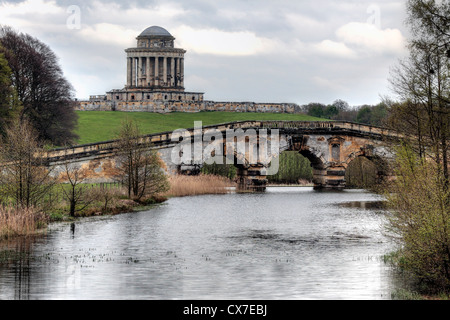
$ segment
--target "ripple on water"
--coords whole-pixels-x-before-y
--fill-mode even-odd
[[[382,210],[373,204],[380,200],[377,196],[363,191],[329,192],[316,192],[309,188],[269,188],[265,194],[235,194],[174,198],[162,205],[146,212],[130,213],[107,218],[81,220],[72,225],[60,224],[51,228],[48,235],[30,244],[26,249],[31,253],[12,269],[0,264],[0,299],[216,299],[306,299],[310,298],[331,299],[379,299],[388,296],[391,282],[386,267],[380,261],[366,257],[379,257],[392,247],[380,230],[383,219]]]

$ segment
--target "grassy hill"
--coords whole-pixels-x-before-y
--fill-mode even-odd
[[[174,130],[181,128],[194,128],[194,121],[202,121],[204,126],[228,122],[248,120],[287,120],[308,121],[327,120],[312,117],[302,114],[249,113],[221,112],[177,113],[162,114],[143,112],[91,111],[76,111],[79,117],[78,122],[78,127],[76,131],[80,138],[78,144],[86,144],[115,139],[120,129],[122,120],[126,118],[137,120],[140,125],[141,130],[144,134],[148,134]]]

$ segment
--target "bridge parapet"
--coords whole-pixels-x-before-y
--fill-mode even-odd
[[[315,186],[321,187],[341,188],[345,186],[345,171],[350,161],[359,156],[367,156],[374,157],[384,152],[382,144],[384,139],[398,139],[400,134],[383,128],[341,121],[240,121],[206,126],[199,128],[186,129],[193,142],[199,134],[204,135],[206,131],[213,129],[225,136],[228,131],[240,129],[247,130],[253,129],[257,132],[262,129],[269,131],[277,129],[283,141],[279,151],[290,150],[295,150],[306,156],[311,162],[313,169]],[[83,162],[98,161],[115,158],[117,141],[112,140],[101,142],[51,150],[46,154],[49,164],[59,164],[64,161]],[[173,132],[163,132],[155,134],[146,135],[141,137],[142,143],[158,150],[168,172],[174,172],[170,156],[174,147],[178,145],[179,140],[174,138]],[[250,186],[254,183],[256,189],[264,189],[267,174],[264,167],[259,164],[255,166],[239,167],[240,178],[242,185]]]
[[[378,127],[348,122],[336,121],[238,121],[234,122],[205,126],[203,126],[202,134],[209,129],[216,129],[223,132],[227,130],[235,129],[239,128],[244,129],[270,129],[295,130],[304,133],[324,133],[331,132],[336,133],[340,132],[345,133],[350,133],[362,135],[370,135],[375,137],[398,138],[402,135],[393,131]],[[96,154],[100,156],[103,154],[108,155],[115,147],[117,141],[113,140],[88,144],[50,150],[47,154],[49,158],[68,157],[76,155],[91,155]],[[146,135],[142,137],[143,141],[152,143],[155,147],[172,144],[172,132],[164,132],[160,133]],[[195,129],[191,128],[186,130],[193,134]]]
[[[397,138],[402,136],[399,133],[385,128],[350,122],[338,121],[286,121],[253,121],[237,122],[236,125],[242,128],[256,128],[279,129],[298,129],[321,132],[332,131],[336,131],[360,133],[362,135],[375,135],[384,137]]]

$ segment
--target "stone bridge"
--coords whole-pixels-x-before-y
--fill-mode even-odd
[[[398,134],[383,128],[346,122],[332,121],[323,122],[315,121],[242,121],[209,126],[203,126],[197,122],[193,128],[142,136],[141,143],[150,143],[152,148],[157,150],[164,163],[163,167],[168,174],[187,173],[195,173],[206,163],[223,161],[234,164],[238,170],[238,188],[242,190],[264,190],[268,175],[276,173],[278,156],[283,151],[297,151],[310,160],[313,171],[313,181],[315,188],[332,188],[341,189],[345,187],[345,172],[350,162],[356,158],[362,156],[374,161],[378,168],[378,176],[380,180],[389,175],[387,164],[392,155],[386,145],[387,140],[399,138]],[[91,182],[109,182],[113,180],[118,165],[115,140],[78,146],[69,148],[50,150],[47,155],[50,164],[54,165],[57,173],[62,171],[62,164],[66,161],[77,163],[88,170]]]

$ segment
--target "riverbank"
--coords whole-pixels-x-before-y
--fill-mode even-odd
[[[186,176],[182,175],[172,176],[169,179],[170,188],[167,192],[142,199],[139,201],[127,198],[125,189],[121,186],[117,184],[109,185],[86,186],[87,190],[86,192],[96,199],[83,209],[77,212],[74,218],[69,215],[69,205],[66,200],[54,194],[52,194],[54,204],[50,210],[45,211],[32,208],[27,209],[23,209],[11,207],[0,207],[0,240],[12,239],[16,237],[25,237],[45,233],[48,224],[53,222],[70,221],[85,217],[108,215],[113,215],[130,212],[146,210],[153,205],[165,202],[170,198],[202,195],[209,194],[226,194],[235,190],[236,183],[229,179],[221,176],[202,174],[197,176]],[[302,180],[295,184],[267,184],[271,187],[311,187],[314,185],[310,181]]]
[[[77,211],[75,217],[69,216],[69,205],[68,201],[59,195],[52,193],[52,200],[50,204],[50,209],[20,208],[9,206],[0,206],[0,240],[8,240],[18,237],[25,237],[45,233],[48,224],[52,222],[71,221],[81,218],[86,217],[106,215],[113,215],[130,212],[146,210],[150,207],[156,204],[162,203],[173,197],[182,197],[209,194],[225,194],[231,192],[234,188],[236,184],[232,181],[226,178],[218,176],[204,174],[197,176],[172,176],[169,178],[170,188],[166,193],[153,195],[137,200],[128,198],[127,193],[124,187],[118,184],[108,185],[99,185],[95,186],[89,185],[83,186],[86,188],[85,193],[90,197],[85,201],[89,204],[83,203],[84,208]]]

